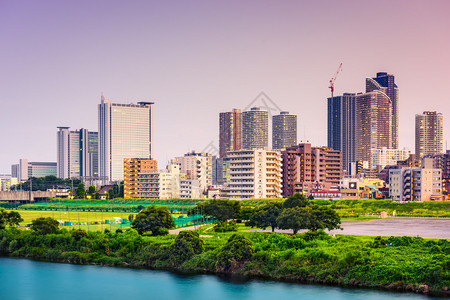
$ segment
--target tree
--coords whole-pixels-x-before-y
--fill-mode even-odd
[[[305,196],[299,193],[297,193],[289,197],[285,200],[283,204],[283,208],[303,207],[310,205],[311,203]]]
[[[31,228],[33,230],[37,233],[43,235],[55,233],[58,231],[59,222],[56,220],[52,218],[49,217],[45,218],[41,217],[32,221]]]
[[[163,235],[168,234],[168,230],[175,227],[175,224],[169,210],[164,206],[158,206],[152,205],[147,207],[147,209],[143,210],[137,214],[135,218],[132,223],[132,228],[138,231],[139,234],[147,233],[153,235]]]
[[[200,238],[198,232],[194,231],[182,231],[176,236],[174,243],[170,247],[171,258],[174,263],[182,263],[187,260],[191,259],[194,256],[203,252],[204,242]]]
[[[314,231],[321,229],[327,229],[329,230],[338,229],[342,228],[338,225],[342,223],[341,222],[340,218],[337,212],[333,209],[328,207],[313,205],[312,208],[314,219],[315,221],[311,223],[308,229]]]
[[[20,214],[16,211],[10,211],[7,216],[7,223],[12,227],[17,226],[22,222],[24,221]]]
[[[85,186],[83,182],[80,182],[77,187],[75,191],[76,195],[77,198],[80,199],[84,199],[85,197]]]
[[[8,221],[8,213],[2,208],[0,208],[0,230],[6,228],[6,225]]]
[[[282,210],[282,204],[278,203],[268,203],[261,208],[256,211],[250,218],[250,220],[247,224],[253,227],[254,226],[264,229],[271,226],[273,233],[277,225],[277,219],[280,214]]]
[[[93,195],[96,193],[96,189],[94,185],[90,185],[92,186],[89,186],[88,190],[88,194],[92,196]]]
[[[309,223],[312,219],[312,211],[311,207],[295,207],[293,208],[287,208],[282,211],[280,215],[277,219],[278,228],[283,229],[292,229],[295,235],[299,230],[304,229],[308,229]]]
[[[251,259],[253,255],[254,251],[253,247],[252,242],[243,236],[238,234],[233,234],[228,240],[224,247],[221,248],[217,256],[216,267],[217,270],[222,271],[228,270],[236,268],[241,264],[247,260]]]
[[[196,207],[188,212],[189,215],[196,214],[202,214],[210,216],[220,221],[226,221],[230,219],[235,219],[239,217],[240,213],[240,202],[233,200],[210,200],[204,203],[198,204],[197,203]]]

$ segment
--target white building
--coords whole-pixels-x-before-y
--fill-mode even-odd
[[[401,149],[390,149],[383,147],[379,149],[371,149],[371,168],[378,168],[378,170],[382,170],[386,165],[396,165],[398,161],[403,161],[409,158],[411,153],[407,148]]]
[[[138,174],[138,192],[139,196],[143,198],[166,199],[175,199],[180,198],[181,181],[186,180],[186,174],[182,173],[181,172],[180,164],[172,163],[167,166],[166,170],[146,173],[142,173]]]
[[[281,156],[279,152],[270,150],[260,150],[242,150],[229,152],[228,158],[229,160],[229,174],[227,179],[229,195],[229,199],[269,198],[280,198],[282,190],[282,171]]]
[[[86,129],[71,131],[69,127],[58,127],[57,138],[57,176],[60,178],[73,178],[94,177],[98,177],[98,133],[89,131]]]
[[[200,182],[197,180],[193,180],[188,179],[184,180],[180,180],[180,198],[183,199],[200,199],[202,195],[202,191],[200,187]]]
[[[124,158],[131,158],[135,157],[144,158],[151,158],[153,151],[153,103],[149,102],[139,102],[136,104],[117,104],[105,99],[102,94],[101,103],[98,107],[99,113],[99,176],[108,178],[109,181],[122,181],[124,172],[123,167]]]
[[[438,196],[442,195],[442,174],[440,169],[436,169],[431,167],[429,162],[425,162],[423,168],[411,168],[393,169],[389,171],[389,181],[390,179],[389,193],[393,201],[404,202],[409,202],[411,201],[416,202],[427,201],[431,200],[432,196]]]
[[[200,184],[200,188],[202,192],[206,191],[208,187],[212,185],[212,155],[207,153],[200,153],[192,152],[186,154],[182,157],[176,157],[174,161],[181,166],[181,172],[187,174],[187,178],[193,180],[198,180]]]

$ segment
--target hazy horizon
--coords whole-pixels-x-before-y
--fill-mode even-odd
[[[450,137],[446,120],[450,115],[450,97],[447,89],[450,85],[450,32],[450,1],[244,1],[192,1],[188,2],[108,1],[0,1],[0,90],[1,112],[0,125],[3,130],[0,165],[0,174],[10,174],[10,167],[22,158],[32,161],[56,161],[56,134],[58,125],[98,131],[97,108],[102,91],[106,98],[117,103],[155,102],[155,153],[160,169],[171,158],[193,150],[201,151],[213,141],[218,146],[219,113],[236,108],[244,109],[263,91],[280,108],[298,116],[298,141],[308,140],[315,146],[327,145],[327,99],[330,95],[329,82],[342,61],[343,68],[335,83],[335,96],[347,92],[365,92],[365,77],[375,77],[377,72],[393,73],[399,89],[399,145],[414,152],[414,115],[428,110],[441,112],[444,117],[444,150]]]

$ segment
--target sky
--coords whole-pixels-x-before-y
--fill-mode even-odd
[[[435,110],[444,114],[444,142],[450,139],[449,123],[450,109],[450,1],[381,0],[375,1],[299,1],[195,1],[126,1],[106,0],[50,1],[0,0],[0,124],[1,132],[0,157],[0,174],[10,174],[11,166],[23,158],[33,161],[56,161],[56,126],[69,126],[73,129],[86,128],[96,132],[98,127],[98,110],[101,94],[116,103],[154,102],[154,157],[162,168],[169,159],[193,150],[202,151],[211,143],[218,147],[219,113],[236,108],[244,109],[263,91],[278,108],[298,115],[298,141],[310,141],[315,146],[327,145],[327,99],[330,95],[329,82],[342,62],[344,66],[335,82],[335,96],[347,92],[365,92],[365,77],[375,77],[377,72],[394,73],[399,90],[399,145],[414,151],[414,115],[427,110]]]

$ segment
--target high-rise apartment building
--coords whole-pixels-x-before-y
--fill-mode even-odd
[[[350,164],[356,161],[356,94],[352,93],[345,93],[341,96],[336,96],[332,98],[328,98],[328,147],[335,150],[340,150],[342,154],[342,168],[349,173],[350,169]]]
[[[141,197],[139,193],[139,188],[138,178],[139,174],[144,173],[149,173],[157,170],[157,164],[156,160],[136,158],[124,158],[124,198],[128,199],[139,198]]]
[[[416,155],[420,158],[426,155],[435,155],[443,153],[443,118],[442,114],[435,111],[426,111],[422,114],[416,114],[415,119],[415,147]]]
[[[297,115],[292,115],[288,112],[284,111],[278,115],[272,116],[272,149],[284,149],[293,146],[297,144]]]
[[[69,127],[58,127],[57,136],[57,176],[60,178],[87,178],[98,177],[98,133],[89,131],[86,129],[71,131]]]
[[[392,148],[392,104],[390,99],[383,91],[375,90],[371,92],[356,95],[356,161],[371,161],[371,151],[374,149],[379,149],[383,147]]]
[[[398,87],[395,83],[395,79],[394,75],[383,72],[378,72],[377,77],[371,78],[366,78],[366,93],[376,91],[380,91],[384,93],[391,101],[392,109],[391,124],[392,128],[391,133],[391,145],[387,148],[398,149],[399,141],[399,91]]]
[[[198,180],[200,183],[200,187],[202,191],[206,191],[207,188],[212,185],[212,155],[207,153],[190,152],[186,154],[182,157],[176,157],[175,162],[181,166],[181,172],[187,174],[188,179],[193,180]]]
[[[228,185],[228,194],[230,199],[268,198],[280,198],[282,185],[281,182],[282,170],[281,155],[276,151],[257,149],[259,150],[243,150],[230,152],[228,157],[229,163],[229,174],[227,179]]]
[[[328,190],[333,187],[337,187],[342,177],[342,157],[340,151],[325,147],[311,147],[310,143],[305,143],[295,146],[286,148],[282,153],[283,167],[283,197],[288,197],[296,193],[301,193],[308,194],[315,190]]]
[[[101,177],[106,177],[110,181],[119,181],[123,180],[123,164],[124,158],[136,157],[145,158],[151,158],[153,151],[153,102],[139,102],[136,104],[121,104],[113,103],[102,96],[101,103],[98,107],[99,113],[99,172]]]
[[[264,149],[268,147],[268,112],[260,109],[259,107],[254,107],[247,111],[243,112],[242,118],[243,120],[243,127],[242,148],[246,150],[260,149]]]
[[[242,113],[240,109],[234,109],[230,112],[226,112],[220,113],[219,118],[219,134],[220,138],[219,143],[219,153],[221,159],[227,156],[228,151],[242,150]]]

